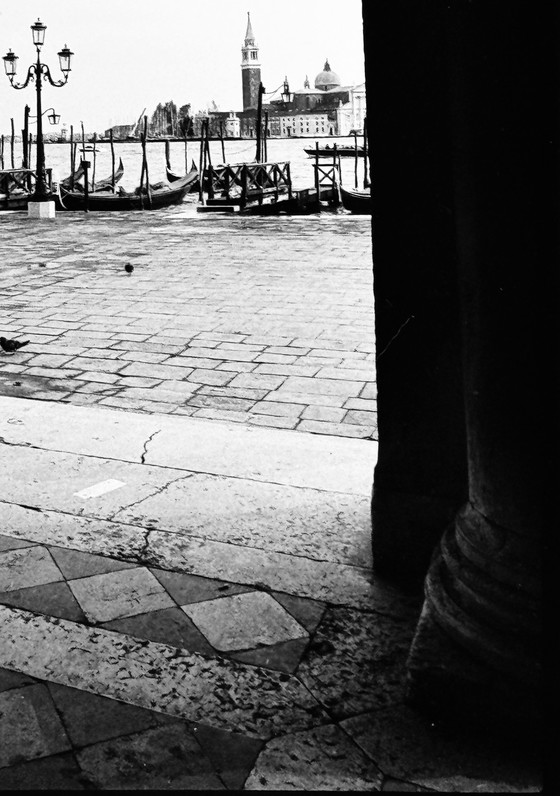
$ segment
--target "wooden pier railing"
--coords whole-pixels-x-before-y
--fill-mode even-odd
[[[337,151],[337,147],[334,143],[332,161],[331,163],[320,160],[318,143],[316,143],[316,151],[315,160],[313,165],[314,171],[314,181],[317,198],[320,201],[322,193],[326,194],[331,204],[338,205],[341,203],[340,190],[340,175],[341,171],[340,160],[340,156]]]
[[[5,200],[14,195],[20,195],[24,193],[30,193],[34,190],[37,177],[36,169],[18,168],[16,169],[10,169],[0,170],[0,198]],[[45,170],[46,176],[46,182],[49,192],[53,191],[52,173],[52,169],[49,168]]]
[[[250,202],[262,203],[267,197],[277,201],[280,194],[292,199],[292,184],[289,161],[281,163],[251,163],[229,164],[216,167],[210,166],[205,170],[203,183],[206,188],[209,202],[237,203],[243,207]]]

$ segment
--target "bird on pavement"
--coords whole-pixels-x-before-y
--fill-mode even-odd
[[[0,345],[2,349],[6,352],[12,353],[16,351],[26,345],[31,341],[28,340],[24,341],[20,341],[11,339],[7,339],[4,337],[0,337]]]
[[[124,267],[124,269],[129,275],[133,272],[134,268],[134,267],[131,263],[127,263]]]

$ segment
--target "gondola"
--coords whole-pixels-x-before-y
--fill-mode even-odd
[[[113,175],[95,182],[95,191],[103,191],[112,189],[113,181]],[[73,176],[74,186],[74,190],[83,191],[83,184],[80,183],[84,176],[84,170],[81,163]],[[115,171],[114,180],[115,185],[120,181],[124,173],[124,166],[121,158],[119,158],[119,165]],[[60,181],[60,186],[66,190],[72,190],[72,174]],[[90,191],[92,191],[92,184],[90,181]]]
[[[141,192],[138,187],[134,192],[126,192],[121,188],[117,193],[101,192],[97,191],[90,193],[86,200],[85,194],[81,192],[71,192],[60,186],[60,201],[63,209],[71,211],[83,211],[87,209],[91,211],[124,211],[157,209],[181,203],[184,197],[198,177],[198,171],[194,169],[180,179],[172,183],[166,180],[150,187],[150,193],[144,187]]]
[[[356,149],[354,146],[344,145],[336,145],[336,151],[334,146],[328,145],[324,147],[312,148],[304,148],[304,150],[309,156],[330,157],[332,158],[335,154],[341,157],[352,157],[356,156]],[[363,146],[357,146],[357,157],[363,157],[365,153],[365,150]]]
[[[365,189],[346,189],[340,186],[341,200],[344,208],[354,214],[372,214],[372,204],[371,191],[369,187]]]

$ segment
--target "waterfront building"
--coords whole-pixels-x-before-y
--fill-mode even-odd
[[[299,137],[346,136],[355,131],[362,133],[366,114],[366,95],[365,82],[357,85],[344,85],[326,58],[322,69],[317,75],[311,88],[307,74],[302,87],[290,93],[286,77],[284,81],[284,98],[262,102],[263,124],[264,114],[268,114],[268,137]],[[256,138],[256,132],[261,68],[259,49],[248,12],[247,26],[241,52],[242,111],[220,111],[215,108],[195,114],[192,119],[192,136],[200,136],[203,120],[208,118],[210,135],[215,138],[221,134],[227,138]],[[284,101],[289,94],[290,101]]]
[[[104,131],[103,137],[109,139],[112,130],[114,140],[124,140],[128,137],[132,135],[137,125],[136,121],[135,123],[131,124],[121,125],[115,125],[108,129]]]

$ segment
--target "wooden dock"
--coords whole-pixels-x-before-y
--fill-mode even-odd
[[[229,164],[216,167],[208,166],[204,171],[203,184],[206,188],[197,212],[223,212],[256,215],[273,215],[281,213],[294,214],[309,214],[340,205],[340,186],[339,164],[315,163],[315,185],[311,188],[296,190],[292,187],[289,161],[279,163],[249,163]]]

